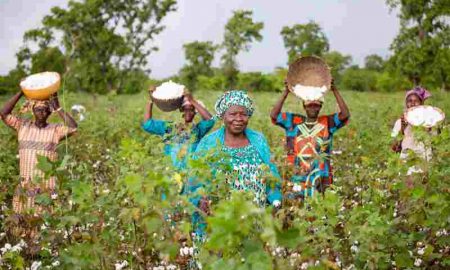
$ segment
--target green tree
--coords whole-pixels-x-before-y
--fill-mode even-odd
[[[352,61],[352,57],[349,55],[344,55],[339,52],[335,51],[331,51],[324,54],[323,56],[325,60],[330,67],[332,76],[334,79],[336,83],[340,83],[342,75],[342,74],[346,68],[350,65]]]
[[[329,45],[328,40],[326,36],[323,32],[319,24],[311,20],[308,24],[297,24],[291,27],[286,26],[282,28],[281,32],[282,38],[283,36],[284,45],[287,50],[288,54],[288,63],[290,63],[300,56],[308,56],[312,55],[321,56],[329,50]]]
[[[226,24],[225,29],[224,38],[222,46],[225,52],[222,56],[222,64],[223,72],[227,80],[227,86],[231,87],[235,86],[237,82],[238,68],[236,57],[242,51],[248,51],[250,48],[250,43],[254,41],[261,41],[262,39],[261,31],[265,25],[261,22],[255,22],[252,17],[253,13],[252,11],[244,10],[234,11],[233,15]]]
[[[16,92],[20,90],[19,84],[20,80],[26,76],[26,73],[21,69],[16,68],[11,70],[10,70],[8,74],[5,76],[0,76],[0,95]]]
[[[44,27],[28,31],[23,38],[27,42],[33,42],[39,45],[40,50],[46,49],[54,42],[58,46],[62,47],[65,53],[67,74],[66,79],[70,88],[93,92],[105,93],[112,90],[122,91],[125,85],[129,84],[126,80],[136,78],[136,74],[143,72],[147,74],[151,71],[147,67],[149,55],[158,49],[150,43],[163,29],[162,20],[167,14],[175,9],[175,0],[131,0],[127,1],[121,0],[86,0],[81,2],[69,1],[67,8],[53,7],[49,16],[48,14],[42,21]],[[26,46],[22,53],[25,61],[31,60],[34,53],[30,52],[30,46]],[[25,62],[20,60],[22,66],[27,67]],[[136,90],[141,90],[138,85]],[[29,55],[25,55],[28,49]],[[58,33],[63,35],[54,35]]]
[[[353,90],[362,92],[371,91],[375,91],[379,73],[375,71],[369,70],[362,68],[357,67],[359,66],[353,66],[348,68],[343,72],[341,84],[344,89]]]
[[[183,67],[180,74],[183,82],[187,85],[190,90],[196,89],[197,84],[198,80],[198,76],[209,76],[213,75],[213,70],[211,67],[217,47],[211,41],[203,42],[197,41],[185,44],[183,46],[185,52],[185,56],[187,64]]]
[[[63,53],[56,47],[50,47],[40,50],[31,56],[31,73],[36,73],[46,71],[54,71],[63,74],[65,71],[65,58]]]
[[[370,70],[379,71],[379,72],[383,71],[384,67],[384,61],[382,57],[378,55],[374,54],[366,56],[364,61],[365,63],[365,68]]]
[[[398,8],[401,27],[398,35],[391,45],[391,49],[394,53],[393,60],[395,67],[414,84],[419,84],[424,80],[426,76],[434,73],[435,69],[439,69],[438,74],[449,73],[448,65],[439,65],[440,60],[436,57],[442,54],[442,50],[450,46],[450,28],[447,17],[450,13],[450,6],[447,0],[387,0],[386,3],[392,8]],[[448,89],[448,78],[440,76],[440,79],[443,89]]]

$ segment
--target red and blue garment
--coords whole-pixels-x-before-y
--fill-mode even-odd
[[[287,164],[292,165],[292,177],[288,180],[292,182],[287,186],[294,187],[291,192],[288,190],[288,197],[301,198],[308,196],[312,196],[315,190],[322,191],[333,182],[333,177],[330,159],[334,133],[339,129],[346,125],[348,119],[343,121],[339,119],[338,114],[319,116],[316,123],[312,124],[306,124],[306,116],[287,112],[281,112],[278,116],[274,124],[282,127],[285,131],[286,138]]]

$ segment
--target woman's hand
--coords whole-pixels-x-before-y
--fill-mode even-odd
[[[210,203],[209,199],[205,196],[203,196],[200,201],[199,204],[199,209],[207,215],[211,215]]]
[[[286,96],[291,92],[291,88],[286,78],[284,81],[285,88],[284,89],[284,93],[282,93]]]
[[[338,91],[336,86],[335,85],[334,79],[331,80],[331,85],[330,90],[333,92]]]
[[[401,152],[402,148],[401,143],[401,141],[397,141],[393,143],[391,147],[392,151],[396,152],[397,153]]]
[[[401,122],[401,134],[404,135],[405,130],[408,124],[405,118],[405,117],[404,113],[400,118]]]
[[[49,101],[51,110],[54,111],[56,111],[60,109],[60,106],[58,98],[57,93],[55,93],[51,95]]]
[[[192,95],[188,89],[186,88],[185,87],[183,94],[183,95],[188,101],[192,101],[194,99]]]
[[[152,96],[154,91],[156,90],[156,86],[152,85],[150,87],[149,85],[148,91],[150,99],[152,100],[153,96]]]

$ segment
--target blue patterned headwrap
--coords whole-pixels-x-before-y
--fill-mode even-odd
[[[245,107],[249,117],[253,114],[254,110],[253,103],[252,99],[249,97],[245,91],[237,90],[230,90],[232,91],[225,92],[217,101],[215,105],[216,114],[216,118],[223,118],[225,113],[230,107],[234,105],[241,106]]]

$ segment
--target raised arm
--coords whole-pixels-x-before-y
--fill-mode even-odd
[[[270,115],[271,119],[275,122],[278,116],[282,109],[284,103],[290,91],[289,88],[287,81],[285,81],[285,88],[283,93],[282,94],[282,95],[272,109]]]
[[[204,107],[196,101],[193,97],[191,93],[187,92],[184,95],[194,107],[200,115],[204,120],[210,120],[212,117],[211,113]]]
[[[6,119],[4,118],[11,113],[18,102],[23,95],[23,92],[21,91],[17,93],[12,97],[12,98],[7,101],[3,107],[0,112],[0,115],[2,119]]]
[[[65,125],[69,126],[68,127],[76,129],[78,126],[76,122],[72,117],[72,116],[64,111],[60,106],[57,94],[55,93],[50,99],[50,104],[53,111],[57,112],[57,113],[63,121]]]
[[[341,121],[348,119],[350,117],[350,113],[348,107],[339,92],[334,83],[334,81],[333,79],[331,86],[331,90],[333,93],[335,97],[339,107],[340,112],[339,112],[338,116]]]
[[[157,88],[154,86],[150,86],[149,91],[150,98],[147,104],[146,105],[144,117],[144,123],[148,121],[148,120],[152,118],[152,111],[153,107],[152,92]]]

